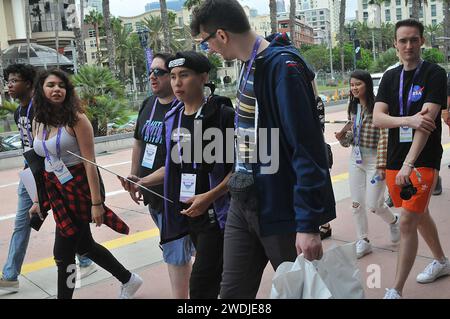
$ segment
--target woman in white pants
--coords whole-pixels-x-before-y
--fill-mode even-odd
[[[398,216],[394,215],[384,201],[384,196],[386,185],[384,180],[385,176],[385,166],[387,154],[387,131],[375,127],[372,120],[375,97],[373,91],[373,82],[369,73],[361,70],[356,70],[351,74],[350,83],[351,88],[348,114],[350,120],[340,132],[334,134],[344,147],[352,146],[349,169],[349,178],[353,215],[356,225],[358,239],[356,243],[357,258],[360,258],[372,252],[372,247],[368,238],[368,220],[367,213],[375,213],[385,221],[390,227],[390,240],[395,243],[399,241],[400,236]]]

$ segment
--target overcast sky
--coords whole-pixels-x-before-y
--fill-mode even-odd
[[[159,2],[154,0],[110,0],[110,6],[112,14],[116,16],[131,16],[138,15],[145,12],[145,5],[150,2]],[[243,4],[248,5],[253,8],[258,9],[258,14],[269,13],[269,0],[240,0]],[[357,0],[347,0],[347,10],[346,14],[347,18],[355,17],[356,3]],[[289,0],[285,0],[286,5],[289,5]]]

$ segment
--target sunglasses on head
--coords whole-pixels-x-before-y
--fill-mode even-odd
[[[149,71],[149,75],[151,75],[153,73],[155,77],[160,77],[165,75],[169,73],[169,71],[163,69],[157,68],[153,68],[155,69],[150,69]]]

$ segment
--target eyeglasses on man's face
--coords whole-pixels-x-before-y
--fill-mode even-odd
[[[156,77],[160,77],[165,75],[169,73],[169,71],[159,68],[153,68],[149,70],[149,75],[153,74]]]
[[[215,31],[209,34],[206,38],[201,41],[199,45],[202,50],[205,51],[209,51],[210,48],[209,47],[208,41],[212,38],[215,37],[219,29],[216,29]],[[226,31],[225,29],[221,29],[221,30]]]
[[[6,81],[6,83],[9,87],[11,85],[15,85],[19,82],[25,82],[24,80],[18,79],[13,79]]]

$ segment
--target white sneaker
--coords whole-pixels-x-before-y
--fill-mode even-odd
[[[358,240],[356,243],[356,253],[357,259],[359,259],[366,255],[371,253],[372,251],[372,245],[368,242],[362,239],[363,240]]]
[[[400,240],[400,216],[396,214],[393,216],[396,216],[397,220],[394,224],[391,224],[389,225],[390,229],[390,238],[392,243],[398,243]]]
[[[80,279],[83,279],[87,277],[97,271],[97,268],[95,263],[91,263],[89,266],[85,267],[80,267]]]
[[[127,283],[122,285],[119,297],[119,299],[132,299],[134,295],[141,286],[143,282],[142,278],[138,275],[134,273],[132,273],[132,275],[130,279]]]
[[[386,292],[383,298],[384,299],[402,299],[401,295],[399,293],[396,289],[392,288],[393,289],[386,289]]]
[[[16,293],[19,291],[19,281],[17,280],[12,281],[6,280],[1,277],[0,278],[0,290],[9,291],[7,292]]]
[[[437,260],[433,260],[424,270],[424,271],[419,274],[415,280],[419,283],[430,283],[434,281],[438,278],[443,276],[450,275],[450,263],[448,259],[446,257],[444,265],[443,264]]]

